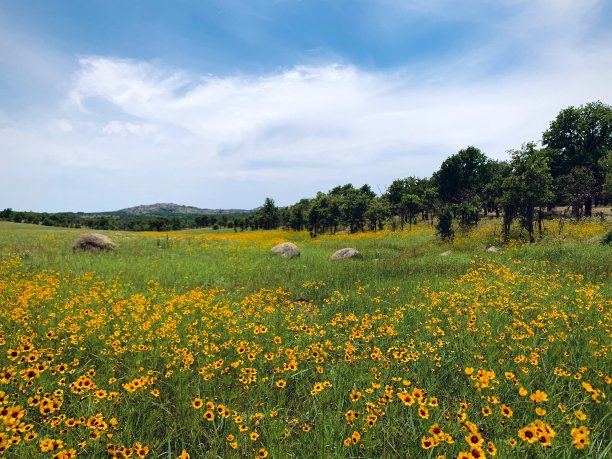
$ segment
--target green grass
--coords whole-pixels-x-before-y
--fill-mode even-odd
[[[301,233],[288,233],[289,238],[300,245],[302,256],[295,259],[282,259],[269,253],[270,244],[240,246],[228,251],[222,243],[203,250],[201,237],[219,232],[197,230],[180,232],[184,236],[193,235],[192,239],[175,239],[162,233],[157,237],[142,237],[137,233],[111,232],[107,233],[118,243],[117,249],[106,253],[81,253],[70,250],[74,239],[85,231],[0,222],[2,237],[0,256],[21,255],[31,270],[48,269],[64,273],[94,272],[107,282],[119,278],[128,283],[137,291],[143,291],[150,280],[155,280],[162,287],[175,289],[180,292],[199,287],[215,287],[255,291],[263,286],[284,288],[299,295],[302,284],[314,280],[325,280],[327,286],[321,295],[337,290],[350,289],[357,282],[367,283],[374,288],[388,288],[400,284],[407,293],[424,282],[434,286],[446,283],[463,273],[475,256],[487,259],[517,259],[535,265],[548,260],[551,269],[559,269],[563,272],[578,272],[595,282],[605,281],[610,271],[600,269],[610,262],[610,249],[595,242],[558,239],[537,244],[523,244],[511,247],[502,254],[489,254],[483,249],[498,242],[490,236],[464,238],[452,244],[439,243],[431,231],[421,231],[414,235],[406,232],[381,239],[346,240],[342,235],[321,237],[315,240]],[[364,259],[332,263],[328,258],[334,251],[347,246],[356,246],[364,255]],[[438,254],[450,249],[454,252],[448,257],[442,257]],[[229,237],[235,236],[234,231],[227,231]]]
[[[580,384],[585,380],[605,394],[609,385],[610,272],[612,249],[598,243],[607,227],[593,223],[567,224],[565,233],[557,234],[552,221],[538,244],[513,243],[498,254],[484,250],[499,243],[498,222],[491,219],[470,233],[459,234],[453,244],[438,243],[431,229],[420,225],[403,233],[324,236],[312,239],[305,233],[222,233],[202,230],[167,234],[107,233],[118,245],[111,252],[89,253],[71,251],[73,240],[85,231],[0,223],[0,368],[16,375],[0,387],[14,403],[28,410],[25,417],[40,437],[32,441],[23,440],[4,454],[9,458],[54,457],[41,451],[39,443],[43,438],[63,439],[67,449],[81,450],[77,443],[92,432],[78,426],[63,433],[52,422],[57,414],[43,415],[30,400],[39,386],[44,396],[62,387],[61,415],[77,418],[102,414],[107,423],[112,416],[119,422],[112,439],[86,440],[79,457],[105,457],[107,443],[129,447],[139,442],[150,447],[149,457],[174,458],[184,449],[194,457],[253,457],[264,447],[271,457],[455,457],[467,448],[464,431],[470,424],[455,422],[459,402],[469,402],[465,415],[488,441],[493,441],[499,457],[606,457],[610,451],[609,402],[598,395],[596,404]],[[513,449],[507,441],[536,419],[534,401],[518,396],[518,387],[547,392],[545,421],[557,431],[550,448],[520,442]],[[242,416],[247,433],[241,434],[234,416],[207,421],[190,405],[195,396],[222,405]],[[429,406],[429,419],[418,416],[415,406],[404,406],[396,395],[405,387],[418,387],[439,400],[439,406]],[[26,360],[10,360],[10,349],[51,359],[30,387],[19,372],[32,364]],[[97,387],[118,394],[115,398],[98,400],[90,393],[73,393],[69,385],[92,370]],[[435,421],[455,439],[425,452],[420,442]],[[292,259],[273,256],[268,249],[278,241],[288,239],[300,245],[301,257]],[[577,451],[572,445],[571,428],[585,424],[591,431],[588,448]],[[355,247],[365,255],[362,260],[330,261],[330,254],[342,247]],[[488,387],[478,389],[465,368],[496,372]],[[155,378],[133,393],[121,385],[143,376]],[[509,403],[515,415],[508,420],[499,414],[500,403]],[[362,439],[346,448],[342,441],[357,431]],[[326,381],[332,385],[311,396],[312,385]],[[352,426],[345,418],[349,409],[361,413]],[[579,408],[589,416],[583,423],[572,414]],[[374,413],[378,416],[370,428],[362,421]],[[70,370],[61,374],[52,369],[64,362]],[[357,402],[349,400],[352,389],[363,394]],[[249,369],[256,369],[256,380],[246,382]],[[227,435],[234,435],[238,449],[231,449]],[[496,412],[488,418],[481,413],[488,405]],[[294,357],[298,370],[283,368]],[[284,390],[275,385],[281,378],[287,383]],[[249,440],[248,433],[256,431],[260,438]],[[450,248],[451,256],[439,255]]]

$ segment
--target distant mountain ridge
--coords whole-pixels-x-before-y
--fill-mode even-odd
[[[202,215],[203,214],[216,215],[243,214],[253,212],[253,210],[235,209],[203,209],[192,206],[188,206],[171,203],[155,203],[157,204],[141,205],[127,208],[112,212],[104,213],[107,214],[141,216],[153,215],[166,216]]]

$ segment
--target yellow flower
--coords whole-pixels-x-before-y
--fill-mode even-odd
[[[531,394],[530,399],[536,403],[544,402],[548,400],[548,396],[545,392],[540,390],[536,390],[535,392]]]
[[[580,410],[578,410],[574,412],[574,414],[576,417],[578,419],[582,421],[586,420],[587,419],[587,415],[582,411]]]
[[[540,445],[544,446],[548,446],[547,447],[552,445],[551,436],[545,432],[541,432],[538,436],[538,440],[540,444]]]
[[[478,432],[474,432],[469,435],[465,437],[466,442],[473,448],[478,448],[484,443],[484,439]]]
[[[579,426],[578,428],[573,428],[570,433],[573,438],[573,444],[576,449],[584,449],[590,442],[588,436],[590,431],[587,427],[583,426]]]
[[[518,434],[521,439],[528,442],[529,443],[533,443],[537,441],[538,440],[535,429],[534,427],[530,425],[523,428],[518,431]]]
[[[503,404],[500,409],[501,409],[501,414],[504,416],[509,418],[512,417],[513,413],[512,409],[507,405]]]
[[[203,405],[203,400],[200,398],[195,398],[192,402],[192,404],[193,408],[198,409],[200,409]]]
[[[438,440],[432,437],[422,437],[421,443],[421,447],[425,450],[428,450],[432,448],[437,445]]]

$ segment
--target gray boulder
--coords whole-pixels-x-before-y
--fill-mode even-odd
[[[271,250],[272,253],[283,256],[289,258],[300,256],[300,250],[298,246],[290,242],[285,242],[274,246]]]
[[[90,234],[85,234],[76,239],[72,246],[73,250],[94,251],[112,250],[115,246],[115,243],[107,236],[102,234],[96,233],[88,233]]]
[[[335,252],[331,257],[332,260],[341,260],[351,258],[363,258],[363,255],[357,250],[353,248],[344,248]]]
[[[498,247],[496,246],[492,246],[488,248],[487,247],[486,251],[492,253],[496,253],[500,251],[501,249]]]

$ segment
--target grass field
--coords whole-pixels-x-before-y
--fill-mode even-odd
[[[254,457],[294,458],[499,457],[605,458],[612,455],[612,428],[608,396],[610,381],[611,285],[612,248],[598,243],[610,226],[598,221],[565,224],[560,235],[556,221],[546,222],[544,238],[534,245],[512,242],[498,254],[484,249],[499,244],[499,222],[491,219],[472,232],[459,234],[452,245],[438,242],[429,226],[416,224],[411,231],[311,237],[306,233],[188,231],[173,233],[107,233],[118,245],[112,252],[86,253],[71,251],[73,241],[82,231],[0,222],[0,420],[0,454],[7,458],[74,457],[231,458]],[[300,258],[286,259],[272,255],[268,249],[281,241],[293,241],[302,248]],[[355,247],[365,255],[361,260],[330,261],[330,254],[343,247]]]

